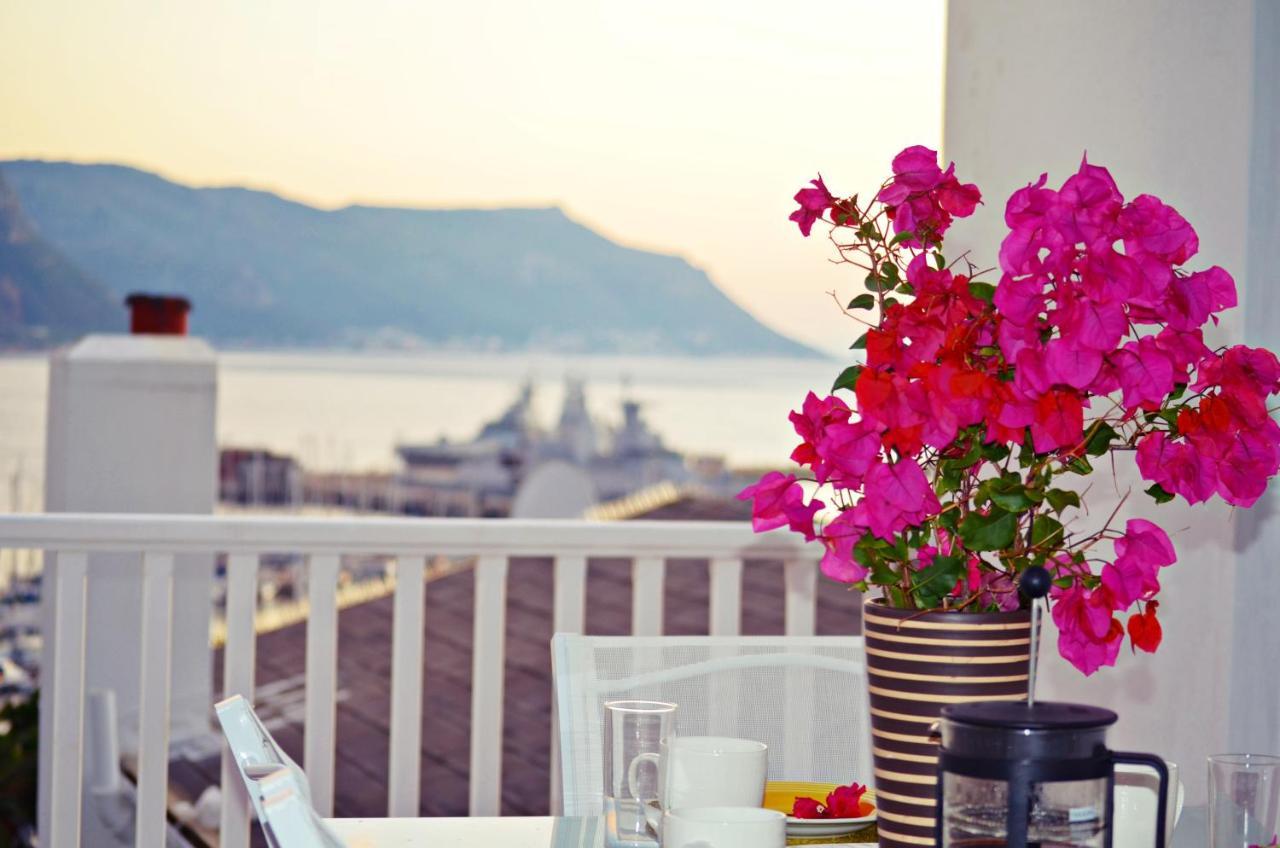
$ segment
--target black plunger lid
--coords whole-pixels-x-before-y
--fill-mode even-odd
[[[960,703],[944,707],[941,712],[942,718],[961,724],[987,728],[1006,728],[1011,730],[1032,731],[1077,730],[1107,728],[1118,720],[1117,714],[1107,709],[1085,705],[1056,702],[1036,702],[1032,706],[1022,701],[985,701]]]
[[[1055,702],[988,701],[961,703],[944,707],[941,712],[940,731],[943,754],[993,761],[1034,760],[1043,762],[1087,759],[1094,760],[1104,754],[1106,729],[1117,721],[1117,715],[1109,710],[1090,706]]]

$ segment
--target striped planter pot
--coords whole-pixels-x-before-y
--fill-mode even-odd
[[[946,704],[980,700],[1023,700],[1027,696],[1031,614],[1027,610],[1004,613],[925,612],[889,608],[877,599],[864,604],[863,633],[865,638],[880,846],[887,848],[909,848],[935,845],[936,744],[928,738],[930,727]]]

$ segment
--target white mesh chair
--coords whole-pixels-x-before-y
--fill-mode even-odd
[[[315,812],[311,804],[309,785],[304,772],[280,747],[263,725],[247,701],[239,694],[215,704],[215,711],[255,812],[271,848],[343,848],[343,843],[329,829]]]
[[[552,639],[562,810],[566,816],[591,816],[603,813],[602,743],[604,702],[621,699],[661,700],[677,703],[676,728],[677,735],[716,735],[754,739],[768,744],[769,779],[872,784],[866,677],[861,637],[603,637],[557,634]]]

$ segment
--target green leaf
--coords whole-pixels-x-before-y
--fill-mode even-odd
[[[1010,455],[1010,449],[1006,444],[999,442],[984,444],[982,448],[982,457],[993,462],[1000,462]]]
[[[895,298],[891,297],[885,297],[883,302],[885,309],[898,305],[899,301]]]
[[[1082,475],[1087,475],[1093,472],[1093,467],[1086,457],[1081,456],[1073,459],[1066,464],[1066,468],[1075,473]]]
[[[875,307],[877,301],[875,296],[868,293],[864,293],[853,298],[849,303],[847,309],[871,309]]]
[[[1086,453],[1091,456],[1101,456],[1107,453],[1112,443],[1120,435],[1108,423],[1101,423],[1094,426],[1091,430],[1091,435],[1086,445]]]
[[[913,593],[919,606],[926,608],[933,608],[939,606],[943,597],[950,593],[957,583],[967,572],[966,557],[962,555],[937,555],[929,565],[922,569],[912,572],[911,577]]]
[[[959,532],[966,548],[971,551],[995,551],[1009,547],[1013,542],[1017,529],[1017,517],[1013,514],[994,507],[987,516],[976,512],[969,513],[959,525]]]
[[[993,300],[995,292],[995,286],[989,283],[971,281],[969,284],[970,293],[976,298],[984,301],[990,304]]]
[[[1032,524],[1031,542],[1033,546],[1040,547],[1042,543],[1052,546],[1060,545],[1064,539],[1063,526],[1060,522],[1050,516],[1044,514],[1036,516]]]
[[[832,388],[833,392],[840,389],[847,389],[852,391],[863,369],[863,365],[853,365],[844,369],[836,379]]]
[[[895,246],[911,239],[914,238],[914,233],[910,231],[904,231],[896,234],[889,242],[890,246]]]
[[[984,496],[994,504],[1007,512],[1017,514],[1028,511],[1039,503],[1021,484],[1010,485],[1000,480],[987,480],[979,488],[979,494]]]
[[[850,349],[865,350],[867,343],[867,333],[863,333],[850,347]]]
[[[1168,395],[1168,400],[1177,400],[1183,397],[1187,388],[1187,383],[1177,383],[1172,391]]]
[[[904,295],[911,296],[915,296],[915,289],[909,282],[902,282],[896,289],[897,292]]]
[[[946,261],[944,256],[939,252],[935,252],[934,255],[935,264],[938,270],[944,270],[946,267]]]
[[[1174,494],[1167,491],[1161,485],[1157,483],[1145,490],[1145,493],[1149,495],[1158,503],[1166,503],[1174,499]]]
[[[1080,507],[1081,503],[1079,495],[1075,491],[1056,489],[1051,489],[1046,492],[1046,498],[1051,506],[1057,513],[1061,514],[1063,510],[1069,506]]]
[[[882,277],[890,282],[894,287],[901,281],[898,267],[893,262],[885,262],[881,268],[881,273]]]
[[[869,273],[865,279],[865,288],[872,292],[881,292],[889,290],[893,288],[894,284],[874,273]]]

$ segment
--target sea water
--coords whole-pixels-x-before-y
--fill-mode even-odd
[[[546,429],[556,425],[567,379],[584,380],[590,412],[603,424],[614,427],[621,422],[620,402],[627,397],[641,402],[644,417],[670,448],[689,455],[720,455],[734,468],[783,464],[797,440],[786,417],[810,389],[825,393],[843,364],[829,360],[448,353],[372,354],[341,352],[229,352],[220,354],[217,434],[221,446],[264,448],[296,456],[309,470],[385,471],[398,467],[394,447],[402,442],[467,441],[511,403],[525,380],[534,386],[533,416]],[[48,370],[45,356],[0,356],[0,511],[42,509],[45,417]]]

